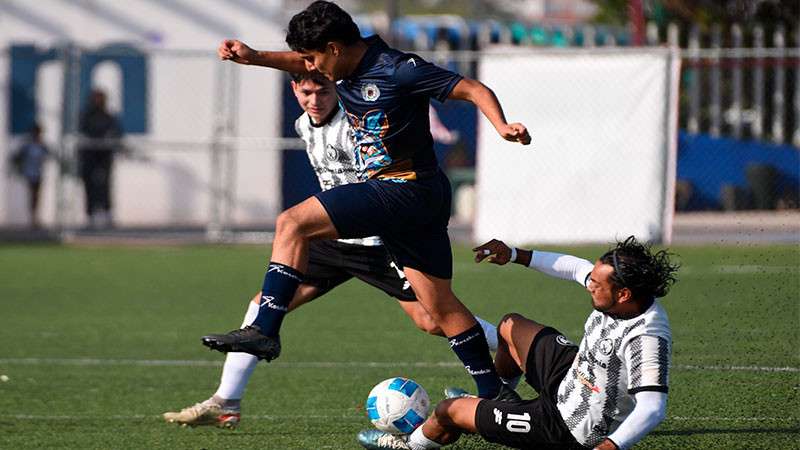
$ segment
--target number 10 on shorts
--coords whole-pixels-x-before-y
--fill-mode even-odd
[[[508,431],[516,433],[527,433],[531,431],[530,422],[531,417],[528,413],[520,414],[509,414],[506,415],[506,427]],[[494,410],[495,420],[498,424],[502,423],[502,412],[495,408]]]

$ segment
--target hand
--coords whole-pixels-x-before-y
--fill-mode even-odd
[[[499,265],[504,265],[509,262],[511,255],[511,249],[503,242],[499,240],[493,239],[486,243],[472,249],[472,251],[477,252],[474,262],[479,263],[488,257],[487,262]],[[489,256],[493,254],[496,256]]]
[[[248,46],[240,41],[236,40],[224,40],[218,49],[218,54],[221,60],[230,60],[237,63],[244,64],[251,64],[252,57],[257,53]]]
[[[518,142],[524,145],[529,145],[531,142],[531,138],[525,126],[519,123],[501,125],[497,130],[501,137],[506,140],[512,142]]]
[[[593,448],[596,450],[618,450],[618,446],[612,441],[608,439],[607,439]]]

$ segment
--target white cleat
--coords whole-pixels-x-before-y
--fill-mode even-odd
[[[241,419],[240,411],[232,409],[223,408],[209,399],[205,401],[183,409],[179,412],[167,412],[162,415],[169,422],[192,427],[212,425],[226,429],[233,429],[237,426]]]

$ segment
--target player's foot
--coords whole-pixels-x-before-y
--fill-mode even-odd
[[[210,425],[214,425],[220,428],[233,429],[237,426],[241,419],[240,410],[236,409],[223,408],[210,399],[205,401],[183,409],[179,412],[167,412],[162,415],[168,422],[193,427]]]
[[[505,401],[518,401],[522,400],[518,393],[511,387],[506,384],[503,384],[500,393],[492,400]]]
[[[453,387],[447,387],[444,391],[447,399],[458,398],[477,398],[477,396],[470,394],[465,390],[459,388]]]
[[[510,386],[503,384],[500,393],[492,400],[503,401],[518,401],[522,398]],[[456,398],[478,398],[477,396],[473,395],[462,389],[454,387],[448,387],[444,390],[447,399]]]
[[[206,335],[201,338],[203,345],[224,353],[233,352],[243,352],[251,354],[259,358],[269,362],[275,359],[279,356],[281,349],[280,338],[263,335],[259,326],[255,325],[248,325],[241,329],[233,331],[227,334],[212,334]]]
[[[358,441],[365,449],[372,450],[411,450],[406,441],[407,435],[404,436],[392,435],[376,429],[369,429],[361,431],[358,435]]]

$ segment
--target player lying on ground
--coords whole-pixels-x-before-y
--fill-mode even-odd
[[[560,447],[593,447],[599,449],[630,448],[665,418],[672,337],[667,315],[656,297],[664,297],[675,280],[674,273],[678,268],[663,250],[652,255],[649,247],[630,237],[603,255],[595,264],[573,256],[542,252],[510,249],[501,241],[493,240],[477,248],[476,263],[486,258],[484,250],[493,255],[487,261],[501,265],[513,261],[552,276],[578,282],[590,292],[594,310],[585,323],[584,336],[578,348],[557,330],[516,314],[506,314],[498,328],[499,342],[495,362],[499,375],[510,379],[524,374],[527,382],[540,394],[536,399],[505,402],[472,398],[465,391],[447,388],[448,399],[440,403],[425,423],[405,438],[383,433],[376,429],[362,431],[358,437],[360,443],[367,449],[431,449],[456,441],[464,430],[476,432],[488,441],[519,448]]]
[[[225,335],[208,335],[203,338],[204,345],[223,351],[238,351],[250,353],[268,361],[278,357],[280,350],[279,330],[284,316],[307,267],[309,242],[313,241],[379,235],[397,266],[403,270],[420,303],[448,337],[452,348],[474,379],[481,397],[492,398],[500,393],[503,385],[496,373],[483,331],[472,314],[451,290],[452,254],[447,230],[451,205],[451,186],[435,157],[428,116],[430,100],[458,99],[474,102],[504,140],[530,144],[529,132],[520,124],[508,124],[495,95],[483,84],[437,67],[416,56],[391,49],[377,35],[362,40],[358,28],[347,13],[333,3],[318,0],[290,20],[286,41],[293,52],[255,51],[239,41],[224,41],[217,52],[223,60],[275,68],[294,73],[321,73],[336,83],[336,91],[347,118],[354,131],[357,148],[356,160],[363,182],[346,184],[321,192],[284,212],[278,217],[271,259],[262,290],[262,303],[252,325]]]
[[[327,293],[337,286],[354,277],[382,290],[395,299],[421,330],[444,337],[442,330],[417,300],[402,271],[396,267],[377,236],[358,239],[312,242],[309,247],[309,259],[308,268],[288,308],[288,312]],[[295,129],[306,144],[307,155],[323,191],[339,185],[358,181],[351,129],[338,105],[333,83],[320,74],[293,74],[292,89],[304,113],[295,121]],[[258,362],[258,357],[247,353],[234,352],[227,355],[218,389],[210,399],[177,412],[168,412],[163,415],[167,421],[191,426],[210,425],[233,429],[241,419],[241,401],[246,386]],[[262,294],[258,293],[249,304],[242,327],[250,325],[258,312]],[[492,351],[496,350],[497,341],[496,328],[484,320],[476,318],[482,326]]]

